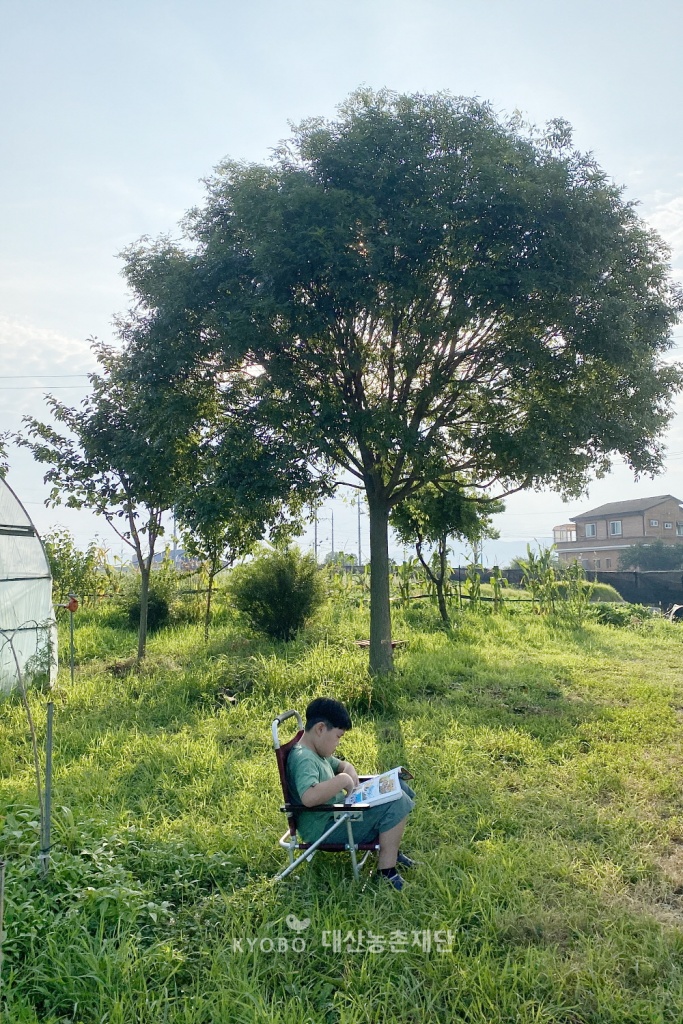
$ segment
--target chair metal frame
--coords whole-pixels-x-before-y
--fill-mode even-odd
[[[346,804],[325,804],[309,807],[291,802],[286,772],[287,758],[292,748],[300,739],[304,731],[303,720],[297,710],[288,710],[275,718],[272,723],[273,748],[275,752],[284,801],[280,809],[286,814],[289,828],[279,840],[279,845],[287,851],[289,864],[275,876],[275,882],[284,879],[305,861],[310,861],[317,851],[330,852],[350,852],[353,874],[356,881],[360,879],[360,871],[370,854],[379,851],[379,842],[356,843],[353,836],[352,821],[363,819],[363,810],[351,809]],[[333,823],[314,843],[307,843],[297,839],[297,815],[305,811],[324,811],[333,814]],[[293,716],[297,721],[297,731],[293,738],[281,746],[279,736],[279,726]],[[346,826],[346,842],[329,842],[330,837],[344,825]],[[359,860],[357,854],[361,850],[365,855]],[[296,851],[304,851],[296,858]]]

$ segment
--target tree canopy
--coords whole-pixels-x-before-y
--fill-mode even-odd
[[[294,439],[313,466],[341,466],[365,491],[369,506],[371,558],[371,670],[383,673],[391,668],[387,527],[390,510],[429,482],[466,479],[470,486],[505,493],[520,487],[553,485],[569,495],[581,492],[591,472],[604,473],[617,453],[639,474],[660,465],[659,436],[669,417],[669,402],[682,381],[678,370],[662,360],[682,301],[668,277],[666,249],[592,159],[573,148],[569,126],[556,120],[539,133],[515,118],[501,119],[486,103],[443,95],[407,95],[361,90],[351,96],[334,120],[311,119],[296,127],[267,165],[224,162],[207,183],[206,203],[185,218],[186,243],[144,240],[126,250],[126,273],[137,303],[120,328],[136,357],[131,366],[150,387],[161,379],[183,380],[210,367],[226,383],[239,379],[251,391],[250,412],[283,438]]]
[[[267,435],[259,434],[246,414],[238,417],[233,406],[231,415],[218,415],[203,433],[198,443],[191,473],[179,484],[174,503],[174,510],[184,532],[184,547],[188,554],[206,561],[208,568],[208,588],[204,635],[208,638],[214,578],[225,562],[231,564],[239,557],[247,554],[269,532],[273,541],[287,541],[298,531],[304,504],[315,497],[316,485],[294,444],[273,444]]]
[[[619,568],[623,570],[656,571],[677,570],[683,567],[683,545],[666,544],[663,540],[656,539],[648,544],[640,543],[630,546],[621,552],[619,558]]]

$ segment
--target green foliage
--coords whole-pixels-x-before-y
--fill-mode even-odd
[[[147,620],[148,631],[152,632],[166,626],[171,620],[171,615],[179,584],[179,575],[171,559],[167,550],[161,562],[153,567],[150,575],[148,597]],[[142,577],[140,571],[130,570],[122,579],[122,586],[117,598],[118,605],[123,609],[130,628],[138,628],[140,616]]]
[[[470,563],[467,567],[466,575],[467,591],[469,599],[469,608],[474,611],[480,611],[482,606],[481,597],[481,576],[480,567],[474,563]]]
[[[62,602],[69,593],[75,593],[80,599],[104,593],[107,587],[108,576],[104,569],[104,552],[94,541],[90,543],[85,551],[78,550],[73,535],[66,528],[54,528],[43,537],[43,542],[49,562],[53,583],[53,593],[55,600]]]
[[[677,570],[683,568],[683,545],[666,544],[663,540],[655,539],[650,544],[638,543],[627,548],[619,555],[619,569],[624,570],[655,571]]]
[[[485,537],[494,537],[498,535],[491,525],[491,515],[504,511],[503,503],[471,492],[460,480],[444,485],[427,484],[392,510],[390,521],[402,543],[414,544],[433,597],[437,601],[442,619],[448,626],[447,600],[451,597],[449,581],[452,570],[448,563],[448,542],[450,537],[458,537],[474,544]],[[426,558],[425,545],[436,547],[431,558]]]
[[[355,554],[342,551],[335,551],[334,553],[330,552],[325,556],[324,563],[328,565],[342,566],[347,565],[355,565],[357,561],[357,558]]]
[[[248,563],[233,569],[230,576],[229,587],[235,606],[247,615],[254,626],[273,638],[290,641],[311,617],[324,601],[324,585],[323,578],[311,555],[304,555],[295,547],[261,554]]]
[[[591,601],[596,602],[611,602],[620,603],[624,600],[617,590],[609,584],[603,583],[595,582],[590,584],[591,596]]]
[[[522,571],[522,586],[530,592],[533,604],[538,605],[539,611],[545,613],[554,611],[557,594],[557,571],[559,567],[552,546],[548,548],[539,548],[538,552],[534,552],[530,545],[527,545],[527,559],[517,558],[516,562]]]
[[[221,388],[217,401],[214,420],[204,428],[192,472],[179,486],[174,507],[183,532],[183,543],[188,556],[202,560],[208,579],[205,613],[205,636],[208,641],[215,576],[225,564],[231,565],[239,558],[248,555],[268,531],[272,543],[286,543],[299,529],[304,504],[316,496],[320,482],[313,483],[309,466],[301,460],[295,446],[283,438],[275,439],[272,432],[255,430],[247,409],[240,406],[241,388],[233,392]]]
[[[620,627],[638,627],[644,622],[653,619],[655,613],[646,606],[624,602],[617,604],[610,602],[598,602],[590,611],[595,620],[603,624]]]
[[[562,611],[578,627],[582,626],[587,614],[590,603],[593,596],[594,587],[586,582],[584,568],[576,561],[564,571],[562,584],[557,586],[558,592],[562,586],[565,603]]]
[[[502,576],[502,572],[498,566],[495,565],[491,573],[490,582],[492,588],[493,600],[493,608],[495,613],[502,609],[504,601],[504,590],[507,585],[507,580]]]
[[[396,593],[399,605],[406,606],[410,603],[414,586],[422,581],[422,575],[420,571],[420,564],[418,558],[411,558],[404,560],[401,564],[394,567],[391,578],[392,588]]]
[[[593,470],[605,471],[617,452],[638,472],[656,470],[662,461],[658,439],[670,417],[672,399],[682,383],[679,369],[663,359],[683,300],[669,276],[667,250],[590,156],[573,149],[569,125],[555,121],[541,134],[517,118],[498,118],[492,106],[473,99],[361,89],[349,98],[332,122],[317,117],[300,123],[267,165],[226,161],[207,184],[206,201],[186,218],[187,246],[163,239],[135,244],[126,252],[126,275],[136,303],[123,332],[132,347],[136,372],[154,382],[193,381],[215,371],[224,390],[238,389],[255,432],[269,433],[295,447],[302,462],[324,469],[340,465],[365,487],[371,522],[371,563],[384,575],[387,521],[390,510],[429,482],[505,480],[508,487],[552,484],[566,493],[578,493]],[[371,665],[376,673],[391,670],[390,621],[387,589],[377,578],[372,602]],[[258,366],[261,372],[245,377],[244,366]]]
[[[124,353],[104,345],[92,343],[102,372],[90,374],[91,392],[78,409],[70,408],[50,395],[46,401],[55,421],[65,433],[32,417],[24,417],[26,430],[17,442],[30,449],[37,461],[49,467],[43,479],[52,485],[48,502],[54,506],[65,502],[69,507],[88,508],[103,516],[118,535],[134,551],[142,576],[137,659],[142,660],[146,651],[147,615],[146,589],[157,541],[163,533],[162,514],[172,507],[181,481],[190,476],[196,457],[198,429],[196,418],[203,409],[186,382],[175,380],[164,387],[149,388],[140,379],[132,359]]]

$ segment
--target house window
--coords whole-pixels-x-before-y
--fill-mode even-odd
[[[622,521],[611,521],[609,524],[609,530],[610,536],[622,536]]]
[[[663,524],[665,529],[672,529],[673,527],[673,523],[671,522],[664,522],[664,524]]]
[[[659,525],[659,520],[657,519],[650,519],[649,522],[650,527],[658,527]]]
[[[599,559],[595,559],[594,562],[594,566],[596,570],[601,568],[601,560]]]
[[[606,558],[605,561],[605,568],[610,570],[612,566],[612,562],[611,558]]]
[[[587,523],[585,527],[585,537],[595,537],[597,532],[596,525],[595,523]]]
[[[676,522],[676,532],[677,536],[683,536],[683,523],[681,522]]]

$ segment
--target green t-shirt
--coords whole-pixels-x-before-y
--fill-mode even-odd
[[[301,803],[301,795],[314,785],[333,778],[336,774],[341,761],[333,756],[326,758],[321,757],[309,748],[296,744],[289,753],[287,760],[287,777],[291,798],[294,803]],[[297,825],[299,834],[305,842],[315,842],[333,822],[333,814],[322,812],[299,812]],[[343,802],[347,794],[342,790],[325,802],[330,804]]]

